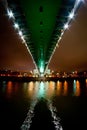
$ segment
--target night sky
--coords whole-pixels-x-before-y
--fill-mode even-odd
[[[60,40],[59,46],[56,50],[54,54],[48,67],[52,70],[63,71],[64,71],[68,72],[77,70],[78,71],[82,71],[87,70],[87,2],[85,1],[86,2],[82,4],[77,13],[74,19],[71,23],[69,28],[64,34],[61,41]],[[2,6],[0,6],[0,69],[7,69],[25,71],[29,71],[34,69],[35,67],[35,66],[32,59],[25,46],[22,42],[16,31],[15,29],[14,31],[13,23],[8,17],[5,13],[5,12]]]
[[[78,71],[83,71],[87,70],[87,1],[85,1],[81,6],[78,11],[74,19],[70,25],[69,29],[65,32],[63,36],[61,42],[60,40],[59,46],[56,50],[53,56],[49,65],[49,68],[54,70],[61,71],[69,72],[77,70]]]
[[[16,31],[17,30],[14,30],[13,24],[12,20],[8,18],[8,17],[5,13],[4,8],[3,10],[2,6],[0,6],[0,68],[3,69],[7,69],[21,71],[30,71],[36,68],[35,67],[35,66],[32,59],[25,46],[22,42],[22,41]]]

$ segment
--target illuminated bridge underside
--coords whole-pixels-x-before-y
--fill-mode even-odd
[[[23,34],[25,37],[26,42],[29,48],[35,62],[40,72],[43,73],[47,65],[51,55],[59,38],[64,25],[65,22],[66,24],[68,17],[68,16],[74,6],[75,2],[75,0],[6,0],[8,1],[8,5],[12,10],[15,16],[16,21],[19,25],[22,30]]]

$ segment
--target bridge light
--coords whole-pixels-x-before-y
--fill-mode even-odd
[[[8,9],[7,11],[9,18],[14,18],[14,15],[12,11]]]
[[[84,0],[77,0],[76,2],[76,6],[78,6],[82,1],[84,4]]]
[[[16,22],[14,25],[15,29],[19,29],[19,26]]]
[[[64,29],[68,29],[69,25],[67,23],[64,25]]]
[[[72,12],[69,14],[69,18],[72,19],[73,19],[74,15],[74,12]]]
[[[64,32],[63,33],[62,31],[61,36],[63,36]]]
[[[19,31],[18,33],[21,37],[23,35],[22,32],[23,31]]]
[[[21,36],[21,38],[23,42],[24,44],[25,42],[24,36]]]
[[[77,0],[78,3],[83,2],[85,1],[83,0]]]
[[[44,67],[42,65],[40,68],[40,72],[41,74],[44,73]]]

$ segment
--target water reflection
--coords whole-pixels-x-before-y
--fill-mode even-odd
[[[3,81],[2,84],[3,88],[2,86],[2,92],[4,93],[6,90],[6,81]]]
[[[68,82],[66,81],[64,81],[63,91],[63,95],[66,96],[68,93]]]
[[[33,91],[34,87],[34,83],[33,82],[29,82],[27,88],[28,86],[28,91],[27,89],[29,97],[32,98],[32,97],[34,93],[34,89]]]
[[[13,85],[13,84],[10,80],[8,83],[7,81],[7,96],[10,97],[12,93],[13,89],[12,91],[13,87],[12,89]]]
[[[55,82],[51,81],[48,83],[48,88],[46,92],[46,95],[48,99],[50,99],[54,96],[55,88]]]
[[[74,96],[80,96],[81,89],[80,88],[80,82],[77,80],[78,81],[74,80],[73,83],[73,92]]]
[[[50,110],[52,118],[53,118],[53,122],[55,126],[55,128],[59,127],[59,117],[57,117],[58,113],[55,106],[52,105],[56,104],[52,102],[57,98],[55,97],[64,96],[77,96],[86,95],[87,79],[86,80],[82,81],[84,80],[79,81],[79,80],[66,81],[68,80],[63,81],[59,81],[55,82],[51,81],[43,82],[26,82],[22,83],[20,82],[4,81],[0,83],[0,90],[1,96],[5,95],[5,97],[11,99],[12,101],[12,97],[14,100],[14,96],[15,96],[20,98],[21,96],[27,100],[28,98],[29,103],[28,108],[29,106],[29,109],[22,125],[23,127],[23,129],[21,130],[24,130],[25,127],[30,128],[30,127],[32,123],[32,119],[34,116],[35,115],[34,110],[37,103],[43,99],[46,101],[49,110]],[[58,100],[60,99],[59,97]],[[83,94],[84,93],[86,94]]]
[[[40,82],[39,86],[39,90],[37,95],[39,96],[37,96],[38,98],[45,97],[45,86],[43,82]]]
[[[25,82],[21,84],[17,83],[19,82],[15,83],[17,82],[13,83],[12,81],[7,82],[5,81],[2,82],[3,87],[2,88],[2,92],[5,93],[5,92],[7,93],[7,97],[9,97],[9,99],[12,94],[16,94],[16,93],[21,90],[19,90],[20,86],[21,86],[23,90],[22,90],[25,96],[30,99],[32,100],[36,98],[40,99],[41,98],[52,99],[55,95],[58,96],[66,96],[70,95],[79,96],[81,95],[80,81],[78,80],[73,80],[73,85],[72,83],[70,87],[70,83],[69,85],[68,81],[60,82],[62,81],[52,82],[54,81],[40,82],[32,82],[32,81],[28,83],[26,82]],[[87,78],[85,81],[85,86],[87,86]]]
[[[32,82],[28,83],[28,93],[30,98],[31,96],[31,102],[29,110],[25,119],[21,127],[22,130],[29,130],[29,129],[31,126],[32,122],[32,118],[33,118],[35,114],[34,111],[35,107],[38,103],[40,100],[44,99],[48,105],[48,109],[49,109],[51,113],[51,117],[53,118],[53,123],[56,130],[62,130],[62,127],[59,122],[59,117],[57,117],[55,110],[57,109],[54,107],[52,102],[52,98],[55,92],[55,82],[51,81],[49,83],[47,82],[35,82],[37,83]]]
[[[52,98],[55,93],[56,83],[51,81],[49,82],[30,82],[27,84],[28,83],[24,83],[23,88],[24,91],[27,96],[33,100],[33,99],[38,98],[39,99],[43,97],[44,98],[50,98],[48,99]]]
[[[57,110],[55,106],[54,108],[52,101],[50,100],[48,100],[48,107],[51,113],[51,115],[53,119],[54,126],[56,130],[63,130],[62,126],[60,124],[60,119],[57,115],[56,112],[57,114]]]
[[[85,80],[86,84],[86,88],[87,86],[87,79]]]
[[[25,82],[24,81],[23,86],[24,91],[26,91],[28,84],[29,83]]]
[[[78,80],[73,80],[72,84],[69,84],[69,81],[64,80],[66,81],[61,82],[63,81],[52,82],[54,81],[40,82],[34,82],[30,81],[32,82],[27,82],[21,83],[9,81],[8,82],[4,81],[2,82],[2,86],[4,87],[1,87],[2,89],[3,94],[7,93],[7,97],[9,97],[10,99],[11,95],[18,93],[18,91],[19,93],[21,89],[18,88],[22,87],[22,92],[23,92],[25,97],[30,99],[32,100],[36,98],[40,99],[41,98],[52,99],[55,95],[58,96],[66,96],[70,95],[79,96],[81,95],[81,90],[80,86],[81,88],[80,81]],[[87,87],[87,79],[83,82],[85,82],[85,86]],[[85,89],[86,91],[86,88]]]
[[[58,81],[57,82],[57,86],[56,93],[59,97],[62,93],[62,82]]]

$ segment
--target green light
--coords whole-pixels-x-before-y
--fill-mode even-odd
[[[44,61],[41,61],[41,59],[39,65],[40,63],[39,67],[40,65],[40,73],[43,74],[44,72]]]
[[[44,67],[42,65],[40,68],[40,73],[44,73]]]
[[[36,0],[38,1],[34,0],[19,0],[20,6],[22,10],[25,15],[25,19],[26,23],[28,29],[29,27],[30,33],[31,31],[29,38],[29,42],[33,43],[28,47],[32,50],[33,47],[33,51],[31,51],[31,55],[32,54],[36,64],[40,72],[40,74],[43,74],[46,67],[46,66],[45,62],[48,61],[49,57],[46,55],[50,55],[49,54],[48,48],[51,47],[50,43],[55,26],[56,22],[56,17],[58,13],[59,11],[60,13],[60,9],[62,4],[62,0]],[[43,65],[41,65],[41,62],[43,62]],[[33,9],[32,7],[33,5]]]
[[[38,97],[39,98],[41,98],[45,96],[45,87],[43,82],[41,82],[39,86]]]

